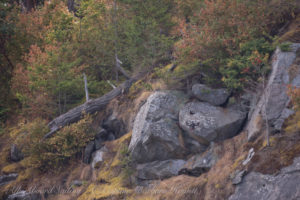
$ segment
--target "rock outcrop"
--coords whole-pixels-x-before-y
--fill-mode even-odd
[[[179,170],[181,169],[186,162],[186,161],[178,159],[178,160],[155,161],[150,163],[140,164],[137,167],[137,178],[139,179],[146,180],[163,179],[178,175]]]
[[[152,162],[150,161],[173,159],[178,159],[182,158],[186,151],[181,141],[182,131],[178,126],[178,112],[180,108],[187,99],[183,93],[179,92],[156,92],[148,98],[146,103],[140,109],[135,119],[132,136],[129,148],[133,160],[139,163]]]
[[[108,132],[104,129],[101,127],[100,126],[99,130],[95,136],[95,150],[99,150],[103,145],[103,142],[107,140],[108,136]]]
[[[121,120],[117,119],[117,117],[113,115],[112,115],[105,121],[104,122],[102,126],[107,132],[113,134],[115,138],[119,138],[120,137],[126,133],[124,122]]]
[[[206,86],[202,84],[196,84],[192,86],[192,93],[195,97],[201,101],[207,102],[213,105],[218,106],[224,104],[227,100],[230,95],[230,92],[223,88],[217,89],[213,89]]]
[[[11,174],[0,176],[0,186],[3,185],[4,185],[14,180],[18,177],[18,174],[14,173],[12,174]]]
[[[293,86],[300,87],[300,71],[298,70],[297,74],[294,74],[295,78],[290,77],[289,73],[289,69],[295,60],[296,58],[296,51],[300,48],[300,44],[291,44],[291,52],[282,52],[278,47],[273,55],[272,62],[272,70],[266,87],[257,103],[252,115],[249,121],[246,129],[248,133],[248,140],[254,140],[260,130],[260,128],[258,124],[259,118],[267,119],[272,131],[276,131],[280,130],[283,124],[284,120],[288,118],[294,111],[287,109],[290,99],[287,94],[287,87],[289,83]],[[266,114],[260,114],[265,112],[266,110]]]
[[[216,162],[217,160],[217,156],[214,152],[213,148],[213,144],[210,149],[209,147],[209,150],[202,154],[197,154],[188,159],[184,166],[180,169],[179,174],[184,174],[192,176],[199,176],[203,173],[207,172]]]
[[[95,148],[95,141],[90,141],[85,148],[84,152],[83,161],[84,163],[89,164],[91,159],[92,154]]]
[[[196,135],[208,141],[220,141],[235,136],[239,132],[246,117],[246,113],[236,110],[228,108],[224,108],[213,106],[207,103],[199,102],[190,102],[181,109],[179,113],[179,123],[182,129],[191,135]]]
[[[10,155],[10,159],[15,162],[17,162],[23,159],[24,157],[20,149],[14,144],[11,145]]]
[[[282,169],[279,174],[275,175],[266,175],[255,172],[251,172],[245,176],[242,182],[236,188],[235,193],[228,200],[254,200],[252,199],[259,200],[280,200],[295,199],[295,200],[300,198],[300,191],[299,187],[300,179],[300,156],[294,160],[294,163],[290,166]]]

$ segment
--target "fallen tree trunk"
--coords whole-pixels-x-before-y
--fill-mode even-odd
[[[135,77],[137,78],[132,78],[126,81],[125,82],[108,93],[96,99],[89,100],[89,101],[70,110],[66,113],[59,116],[53,120],[48,124],[49,129],[50,127],[50,132],[45,135],[44,138],[45,139],[51,136],[56,132],[65,126],[76,122],[80,120],[83,115],[83,114],[92,113],[90,114],[97,112],[95,111],[100,111],[113,99],[117,97],[125,92],[130,88],[133,83],[137,81],[139,76]]]

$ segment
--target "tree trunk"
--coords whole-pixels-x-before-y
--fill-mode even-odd
[[[89,100],[89,96],[87,82],[87,78],[85,74],[86,73],[83,74],[84,78],[85,91],[86,97],[86,102],[90,101]]]
[[[105,107],[111,100],[128,91],[132,84],[138,80],[138,78],[143,74],[141,74],[137,76],[137,77],[129,79],[119,86],[108,93],[99,98],[90,100],[87,102],[83,104],[72,109],[66,113],[56,118],[49,123],[48,126],[50,128],[50,132],[45,135],[44,138],[45,139],[51,136],[56,132],[65,126],[75,122],[79,121],[84,114],[88,114],[89,113],[91,114],[104,109]]]

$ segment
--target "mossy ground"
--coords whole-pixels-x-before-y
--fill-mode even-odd
[[[106,147],[108,148],[111,157],[102,164],[97,172],[96,180],[89,185],[86,190],[78,199],[81,200],[106,199],[124,199],[125,197],[130,195],[134,191],[129,187],[130,183],[130,174],[128,174],[128,170],[125,165],[126,164],[124,160],[126,156],[126,150],[124,150],[129,144],[131,136],[131,133],[129,133],[114,141],[106,143]]]

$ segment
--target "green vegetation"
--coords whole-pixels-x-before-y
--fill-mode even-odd
[[[286,4],[282,1],[243,1],[231,0],[227,1],[217,0],[215,1],[196,1],[188,7],[187,3],[183,3],[185,11],[188,8],[189,14],[185,12],[186,21],[181,21],[181,33],[182,39],[176,43],[176,54],[180,63],[197,67],[199,71],[207,75],[205,78],[208,84],[224,84],[228,87],[234,89],[241,90],[246,87],[249,87],[250,82],[256,82],[259,78],[267,74],[267,65],[268,57],[273,50],[272,40],[270,35],[274,34],[274,30],[288,19],[287,15],[291,17],[296,6],[296,1],[290,1]],[[274,13],[279,14],[274,17]]]
[[[269,69],[268,63],[270,55],[274,49],[270,43],[263,38],[251,40],[244,43],[240,43],[239,53],[235,56],[231,58],[226,59],[224,67],[220,67],[220,71],[223,76],[222,80],[226,85],[227,87],[235,89],[242,89],[248,86],[249,87],[259,80],[260,78],[264,77],[268,73]]]
[[[272,38],[276,32],[286,21],[296,17],[295,13],[297,6],[296,1],[292,0],[287,3],[282,0],[255,1],[221,0],[200,1],[194,0],[187,1],[155,0],[138,1],[134,0],[114,0],[106,2],[98,0],[70,1],[74,3],[73,10],[68,11],[66,2],[57,0],[40,2],[38,7],[34,2],[28,0],[28,12],[21,12],[21,5],[6,2],[2,0],[0,4],[1,9],[0,18],[1,50],[0,54],[1,72],[1,85],[0,90],[2,94],[0,101],[0,120],[5,121],[7,117],[16,114],[30,120],[37,118],[48,120],[63,113],[84,101],[83,73],[87,74],[89,92],[92,98],[100,96],[112,89],[107,80],[117,85],[126,78],[116,71],[116,58],[122,61],[122,66],[127,73],[134,75],[142,71],[156,72],[158,78],[163,78],[170,87],[175,85],[182,88],[194,76],[203,75],[203,80],[209,84],[218,85],[222,84],[237,91],[250,86],[268,73],[267,60],[274,49]],[[164,66],[172,61],[178,65],[173,73],[162,70],[160,66]],[[288,50],[287,44],[282,44],[282,50]],[[151,90],[145,82],[146,89]]]
[[[46,171],[51,170],[59,171],[63,166],[65,164],[72,159],[81,154],[82,150],[90,140],[94,139],[94,133],[91,124],[92,118],[88,115],[76,123],[65,127],[59,131],[54,136],[47,140],[43,140],[43,136],[48,132],[46,121],[38,119],[32,122],[26,124],[22,123],[17,127],[12,129],[10,133],[11,137],[14,138],[15,142],[22,150],[25,155],[24,167],[29,168],[37,168],[42,171]]]
[[[47,123],[52,119],[85,101],[83,74],[87,75],[89,92],[92,99],[98,97],[113,89],[109,83],[118,85],[126,79],[120,67],[131,77],[141,72],[148,72],[147,76],[133,84],[129,91],[129,100],[135,99],[143,90],[151,91],[161,88],[171,89],[189,87],[193,78],[199,78],[204,82],[213,86],[226,86],[237,94],[263,80],[270,70],[269,64],[270,56],[277,45],[284,51],[289,51],[289,41],[294,42],[298,40],[299,6],[296,0],[243,0],[175,0],[110,0],[106,1],[94,0],[68,1],[74,4],[72,9],[68,10],[67,1],[53,0],[49,1],[38,1],[26,0],[27,4],[23,7],[16,1],[0,0],[0,115],[0,134],[2,138],[10,134],[11,139],[23,150],[25,157],[20,166],[8,165],[4,168],[7,172],[16,170],[20,168],[50,170],[59,167],[73,159],[79,157],[83,148],[95,136],[91,127],[91,116],[87,116],[78,122],[62,129],[47,141],[41,138],[48,132]],[[127,147],[122,145],[113,151],[116,155],[113,161],[107,165],[115,170],[110,177],[115,178],[125,174],[128,178],[131,174],[130,166],[131,162]],[[291,89],[291,95],[295,108],[299,107],[299,92]],[[280,28],[287,22],[294,21],[285,33],[277,35]],[[298,120],[298,110],[291,124]],[[287,129],[294,129],[289,124]]]

